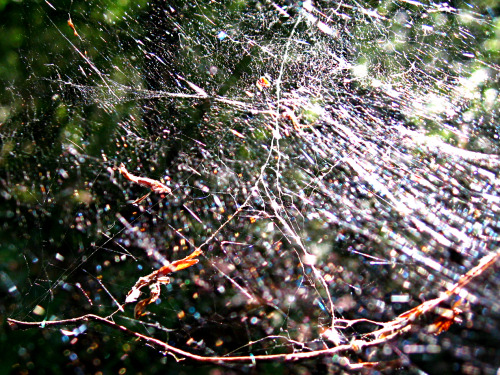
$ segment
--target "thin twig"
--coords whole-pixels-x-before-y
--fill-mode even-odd
[[[83,321],[96,321],[135,337],[149,344],[157,347],[172,355],[178,360],[177,355],[197,362],[214,363],[240,362],[245,363],[280,361],[296,361],[326,356],[353,351],[359,352],[363,348],[376,346],[385,343],[410,330],[416,318],[436,308],[439,304],[460,293],[464,287],[481,274],[498,260],[500,256],[500,250],[489,254],[481,259],[478,265],[474,267],[461,277],[458,282],[454,285],[440,297],[423,303],[418,306],[399,316],[391,322],[381,323],[385,327],[368,334],[364,337],[375,337],[372,341],[356,340],[350,343],[320,350],[305,352],[282,354],[235,356],[203,356],[188,352],[149,336],[136,332],[105,318],[93,314],[89,314],[71,319],[36,322],[29,322],[8,318],[8,322],[11,327],[25,329],[36,327],[41,328],[56,326],[73,325]],[[345,367],[354,369],[379,367],[385,364],[381,362],[367,362],[362,364],[358,363],[352,366],[347,360],[340,364]]]
[[[155,338],[141,334],[100,316],[92,314],[88,314],[76,318],[52,321],[33,322],[29,322],[8,318],[9,325],[13,328],[27,329],[32,328],[43,328],[51,326],[58,326],[73,325],[81,322],[96,321],[135,337],[149,344],[162,349],[166,352],[199,362],[217,363],[230,362],[253,363],[257,361],[265,362],[276,361],[295,361],[336,354],[353,350],[357,350],[361,347],[375,346],[385,342],[397,336],[397,333],[375,340],[368,342],[364,341],[362,342],[356,341],[356,343],[337,346],[333,348],[319,350],[308,352],[282,354],[260,355],[236,356],[204,356],[191,353],[175,347]]]

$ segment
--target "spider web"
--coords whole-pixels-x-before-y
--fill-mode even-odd
[[[359,339],[376,327],[367,321],[387,321],[444,291],[499,245],[498,57],[494,9],[458,2],[453,4],[410,1],[364,2],[199,2],[141,2],[112,5],[104,1],[63,5],[46,2],[31,6],[33,16],[58,38],[48,57],[24,55],[30,74],[29,81],[40,93],[9,87],[13,99],[27,107],[4,121],[2,139],[4,166],[2,181],[7,223],[4,251],[22,258],[0,272],[8,293],[8,315],[20,319],[56,320],[92,312],[201,355],[238,355],[312,351]],[[440,336],[422,333],[396,340],[382,351],[368,350],[348,356],[353,361],[401,359],[410,372],[429,371],[429,358],[451,358],[449,371],[494,373],[498,362],[498,288],[499,280],[494,271],[468,286],[461,323]],[[198,249],[204,252],[199,264],[174,274],[142,317],[136,317],[124,298],[138,279]],[[141,358],[141,345],[108,331],[101,340],[84,325],[62,334],[62,345],[72,343],[68,360],[72,367],[97,366],[91,345],[110,347],[107,341],[127,342],[122,367],[134,368],[131,357]],[[151,194],[139,203],[133,202],[150,191],[126,179],[117,169],[122,162],[133,175],[156,179],[171,189],[171,194]],[[340,365],[337,358],[306,364],[311,371]],[[30,36],[49,48],[48,34]],[[488,335],[490,340],[478,342],[477,335]],[[48,110],[37,103],[49,98]]]

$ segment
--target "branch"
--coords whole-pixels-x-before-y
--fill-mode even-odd
[[[368,342],[362,342],[356,341],[355,343],[342,345],[331,348],[307,352],[284,354],[260,355],[236,356],[204,356],[191,353],[175,347],[155,338],[141,334],[100,316],[92,314],[88,314],[76,318],[51,321],[33,322],[29,322],[8,318],[7,320],[11,328],[29,329],[32,328],[45,328],[51,326],[59,326],[74,325],[83,322],[96,321],[132,336],[175,356],[176,355],[199,362],[212,363],[222,363],[233,362],[248,363],[278,361],[294,361],[332,355],[354,350],[359,350],[363,347],[375,346],[384,343],[397,336],[397,334],[387,336],[382,339],[375,340]]]
[[[81,322],[96,321],[135,337],[172,355],[178,360],[188,359],[198,362],[211,363],[226,363],[231,362],[248,363],[282,361],[288,362],[334,355],[351,351],[358,352],[364,348],[376,346],[383,344],[410,330],[416,318],[425,313],[429,312],[454,295],[460,293],[463,288],[497,261],[500,256],[500,250],[482,258],[477,266],[473,268],[461,277],[459,281],[440,297],[426,302],[402,314],[391,322],[381,323],[384,327],[366,335],[364,338],[373,337],[372,341],[360,340],[355,340],[348,344],[341,345],[331,348],[306,352],[283,354],[236,356],[203,356],[188,352],[149,336],[136,332],[105,318],[93,314],[89,314],[71,319],[53,321],[29,322],[8,318],[8,322],[11,327],[24,329],[35,328],[43,328],[51,326],[58,326],[73,325]],[[384,362],[368,362],[351,364],[347,359],[341,358],[338,364],[349,369],[372,368],[379,368],[384,366]],[[178,359],[176,355],[184,357],[182,359]]]

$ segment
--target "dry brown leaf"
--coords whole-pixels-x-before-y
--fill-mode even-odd
[[[121,163],[118,170],[124,177],[131,181],[143,186],[150,188],[153,192],[163,194],[171,194],[171,189],[167,186],[159,181],[150,178],[144,177],[136,176],[128,172],[123,163]],[[142,200],[148,196],[145,196],[139,199]]]
[[[155,302],[159,298],[161,290],[160,288],[161,284],[168,284],[170,280],[166,275],[189,267],[199,262],[199,260],[194,258],[203,253],[199,248],[194,251],[188,256],[180,260],[175,261],[159,269],[144,277],[140,277],[132,288],[128,293],[126,298],[125,303],[131,303],[136,301],[141,294],[141,289],[147,285],[150,287],[150,297],[142,300],[137,303],[134,309],[134,316],[137,318],[146,314],[144,312],[148,305]]]

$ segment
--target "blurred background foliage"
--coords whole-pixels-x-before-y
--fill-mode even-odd
[[[310,152],[305,141],[285,137],[280,140],[283,168],[261,168],[271,151],[274,119],[264,116],[278,93],[254,88],[256,80],[266,75],[274,83],[285,65],[290,66],[282,78],[282,93],[299,92],[296,114],[309,125],[319,123],[324,110],[347,107],[346,124],[360,135],[368,134],[370,116],[382,119],[386,127],[379,133],[391,141],[391,126],[406,126],[468,150],[498,154],[500,5],[492,0],[447,3],[379,1],[345,2],[336,7],[327,1],[313,3],[330,16],[326,31],[318,30],[318,20],[296,21],[305,5],[301,2],[215,1],[13,1],[0,1],[0,254],[1,371],[7,373],[201,373],[320,373],[340,371],[333,361],[320,360],[291,365],[279,363],[254,366],[203,366],[180,362],[106,327],[93,324],[78,326],[71,336],[55,329],[15,331],[6,328],[6,317],[29,320],[62,319],[92,313],[106,316],[114,312],[136,280],[159,266],[161,257],[180,260],[211,235],[242,204],[263,171],[261,188],[281,197],[286,219],[319,260],[321,273],[328,276],[330,292],[344,317],[388,320],[440,292],[446,284],[475,264],[473,260],[498,245],[498,215],[495,207],[481,211],[458,209],[444,185],[436,199],[449,202],[455,212],[489,240],[480,240],[469,262],[462,251],[451,250],[412,230],[394,210],[384,208],[348,168],[329,160],[301,164]],[[142,322],[134,319],[131,306],[115,317],[116,321],[185,349],[207,355],[287,352],[293,347],[279,339],[264,341],[259,347],[248,343],[273,334],[308,343],[311,349],[332,345],[319,338],[330,320],[326,293],[312,280],[313,268],[297,261],[299,249],[288,237],[265,194],[253,194],[248,208],[205,248],[206,254],[200,264],[175,276]],[[498,305],[486,298],[497,294],[498,278],[491,274],[475,287],[484,288],[466,326],[457,325],[438,338],[417,332],[369,358],[392,359],[401,347],[421,342],[440,346],[441,350],[413,354],[407,372],[494,374],[500,363]],[[147,192],[122,178],[114,168],[124,161],[134,174],[161,179],[175,190],[167,198],[152,195],[140,207],[129,203]],[[420,248],[427,245],[429,257],[454,272],[444,276],[393,251],[395,233]],[[189,97],[171,98],[165,92],[195,93],[194,84],[213,97],[234,99],[247,105]],[[321,176],[345,201],[328,200],[310,184]],[[290,191],[314,198],[317,210],[308,210],[286,195]],[[469,171],[457,163],[457,179],[469,188]],[[246,303],[235,283],[259,297],[255,303]],[[426,163],[435,156],[412,150],[407,154]],[[394,262],[389,266],[370,262],[358,252]],[[365,208],[379,215],[379,222],[362,221]],[[492,197],[498,186],[475,176]],[[391,294],[410,294],[409,301],[391,303]],[[343,218],[333,224],[320,215],[326,211]],[[357,338],[370,328],[359,327],[345,334]],[[328,73],[344,61],[345,75]],[[464,188],[460,202],[470,202],[472,194]],[[360,107],[369,109],[364,115],[352,116]],[[292,49],[287,46],[289,38],[298,42]],[[437,164],[452,168],[437,156]],[[277,180],[283,184],[283,192],[272,182]],[[400,89],[404,97],[390,96]],[[337,48],[332,58],[331,39]]]

